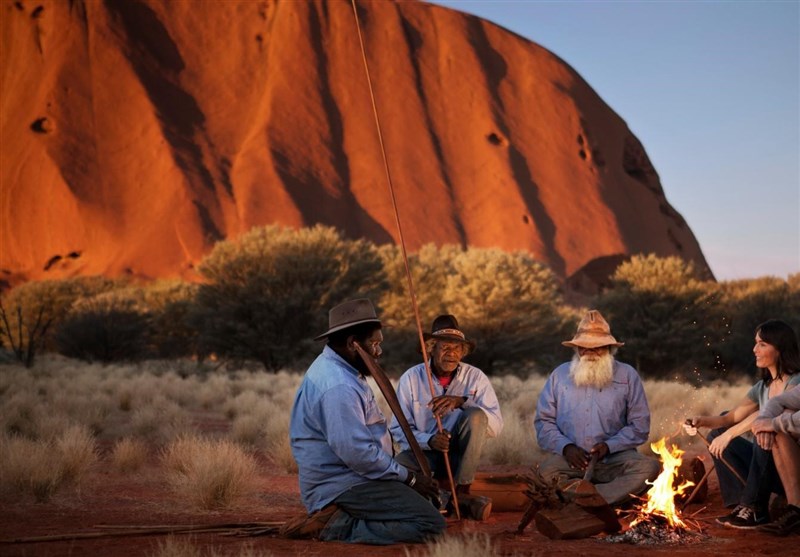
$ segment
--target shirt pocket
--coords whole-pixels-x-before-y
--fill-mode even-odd
[[[367,400],[366,404],[365,415],[366,425],[370,425],[382,423],[386,423],[386,419],[376,401],[374,397]]]

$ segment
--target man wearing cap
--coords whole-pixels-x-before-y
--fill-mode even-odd
[[[400,379],[397,390],[398,399],[415,437],[423,449],[436,478],[445,486],[448,482],[443,454],[448,453],[459,502],[471,518],[482,520],[488,517],[491,511],[491,501],[484,497],[472,497],[469,492],[486,438],[498,436],[504,425],[498,400],[487,376],[478,368],[460,361],[477,346],[460,329],[455,315],[439,315],[433,322],[430,334],[425,333],[426,348],[430,354],[430,365],[435,396],[431,395],[431,388],[425,364],[421,363],[407,370]],[[395,417],[392,421],[391,431],[402,450],[396,460],[413,469],[418,469],[416,461]],[[437,417],[441,420],[443,431],[438,430]]]
[[[552,453],[539,467],[544,478],[584,478],[593,482],[601,495],[611,505],[623,503],[648,488],[646,481],[655,479],[660,471],[659,462],[638,452],[637,448],[648,440],[650,425],[650,411],[641,381],[634,367],[614,359],[617,348],[623,345],[612,336],[609,325],[598,311],[592,309],[581,321],[574,339],[561,343],[576,350],[572,361],[560,365],[550,375],[539,398],[534,422],[538,443],[542,449]]]
[[[367,299],[357,299],[335,306],[329,313],[329,329],[314,340],[327,339],[327,345],[308,369],[296,395],[290,421],[290,440],[293,454],[298,466],[301,499],[309,514],[286,524],[280,533],[289,538],[318,538],[325,541],[340,541],[381,545],[396,543],[422,542],[443,532],[447,523],[426,497],[438,497],[438,486],[435,480],[408,470],[393,459],[391,439],[385,419],[366,380],[369,370],[357,351],[356,344],[376,359],[381,355],[382,331],[372,303]]]

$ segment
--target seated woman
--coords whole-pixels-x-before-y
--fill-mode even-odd
[[[749,431],[753,422],[769,400],[800,383],[800,352],[796,334],[788,324],[779,320],[769,320],[757,327],[753,351],[756,358],[756,366],[761,369],[761,378],[748,392],[746,396],[734,409],[719,416],[698,416],[691,419],[686,429],[701,427],[716,428],[709,436],[710,443],[709,450],[714,460],[724,504],[728,507],[736,506],[730,514],[716,519],[719,523],[731,528],[750,529],[769,522],[769,501],[771,493],[784,493],[771,453],[739,435]],[[744,485],[720,460],[723,459],[747,480]]]

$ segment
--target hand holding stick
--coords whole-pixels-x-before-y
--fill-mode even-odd
[[[720,455],[718,458],[731,472],[743,485],[747,485],[745,479],[734,469],[732,465],[728,463],[726,459]],[[707,447],[709,447],[710,443],[706,437],[701,433],[697,430],[697,434]],[[691,420],[687,419],[686,424],[693,427]]]

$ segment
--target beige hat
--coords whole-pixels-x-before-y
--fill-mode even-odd
[[[597,348],[607,346],[623,346],[625,343],[618,342],[611,334],[609,325],[600,313],[596,310],[590,310],[579,324],[575,335],[572,340],[562,342],[563,346],[585,348]]]
[[[338,331],[368,322],[381,323],[378,319],[373,305],[369,299],[364,298],[347,301],[336,306],[329,311],[329,327],[326,332],[314,338],[314,340],[321,340]]]

